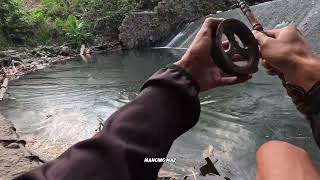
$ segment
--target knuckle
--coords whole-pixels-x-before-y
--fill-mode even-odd
[[[214,26],[220,24],[221,21],[222,23],[223,19],[219,18],[207,17],[209,18],[206,18],[204,22],[204,26],[208,27],[209,28]]]
[[[202,32],[202,36],[205,37],[209,36],[210,32],[210,29],[206,28],[204,28]]]
[[[205,19],[205,21],[206,23],[211,22],[213,18],[209,17]]]
[[[213,22],[213,18],[206,18],[204,23],[207,27],[209,25]]]
[[[294,26],[291,25],[287,27],[286,26],[285,30],[290,33],[295,33],[300,31]]]
[[[271,42],[271,39],[270,38],[267,38],[263,39],[263,40],[260,45],[261,49],[266,49],[264,48],[268,47]]]

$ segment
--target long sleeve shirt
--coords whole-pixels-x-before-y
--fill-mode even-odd
[[[182,69],[176,66],[173,66],[162,69],[153,75],[143,86],[141,93],[132,101],[113,114],[106,122],[103,130],[92,138],[78,143],[70,148],[55,160],[48,163],[36,169],[15,178],[19,180],[88,180],[108,179],[113,180],[150,180],[155,179],[163,163],[145,163],[143,159],[152,157],[162,158],[166,157],[174,140],[186,132],[196,124],[199,118],[200,110],[200,104],[198,96],[199,88],[191,76]],[[316,140],[320,145],[320,88],[316,88],[309,94],[313,101],[313,117],[311,123]]]
[[[182,69],[175,66],[163,69],[156,73],[143,85],[141,93],[132,101],[117,111],[106,122],[103,130],[92,138],[78,143],[71,147],[56,159],[36,169],[26,173],[15,179],[28,180],[97,180],[107,179],[114,180],[149,180],[156,179],[162,163],[145,163],[144,158],[165,158],[174,140],[186,132],[196,124],[199,118],[200,110],[200,103],[198,98],[199,88],[192,78]]]

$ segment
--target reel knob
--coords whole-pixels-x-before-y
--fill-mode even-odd
[[[218,27],[215,40],[213,42],[212,53],[211,55],[216,65],[223,70],[227,74],[239,76],[252,74],[258,72],[258,67],[260,56],[259,48],[258,47],[258,43],[251,31],[244,23],[238,20],[234,19],[227,19],[222,22]],[[226,37],[229,43],[227,50],[223,45],[224,37]],[[236,59],[241,61],[237,62],[236,63]]]

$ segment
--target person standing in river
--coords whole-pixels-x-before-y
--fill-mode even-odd
[[[155,179],[163,163],[145,163],[145,158],[162,158],[166,157],[174,140],[192,128],[199,120],[200,110],[199,93],[222,86],[238,84],[249,80],[252,76],[237,77],[231,76],[221,71],[214,63],[210,54],[213,35],[222,19],[209,18],[205,22],[189,49],[179,61],[160,70],[150,77],[141,88],[141,92],[136,98],[113,114],[106,122],[104,128],[92,138],[78,143],[70,148],[56,159],[18,177],[16,179],[38,180],[42,179],[57,180],[78,180],[83,179],[98,180],[102,179],[119,180],[150,180]],[[306,44],[301,34],[296,28],[286,26],[286,28],[268,31],[264,34],[259,32],[253,32],[259,43],[264,65],[270,75],[277,75],[284,81],[284,85],[297,107],[306,117],[311,125],[316,142],[320,147],[320,57],[314,54]],[[261,146],[257,152],[257,180],[313,180],[320,179],[320,174],[304,150],[288,143],[277,141],[270,141]]]

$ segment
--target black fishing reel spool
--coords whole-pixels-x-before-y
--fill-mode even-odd
[[[226,73],[232,75],[239,76],[243,76],[255,73],[258,71],[258,67],[260,56],[259,48],[258,47],[258,43],[251,31],[244,23],[238,20],[234,19],[227,19],[222,22],[218,27],[214,41],[213,40],[212,55],[213,59],[216,65]],[[223,42],[225,36],[228,41],[228,46],[227,50]],[[238,60],[240,62],[235,62]]]

